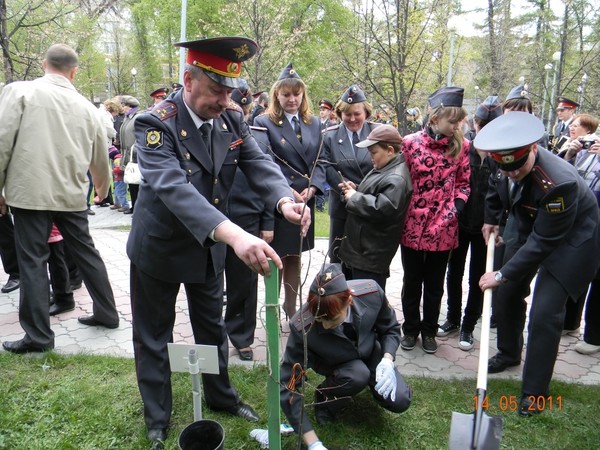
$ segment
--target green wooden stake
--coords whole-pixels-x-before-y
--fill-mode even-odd
[[[268,403],[268,424],[269,446],[269,450],[281,450],[280,419],[280,387],[279,336],[280,324],[279,311],[279,280],[278,269],[272,261],[269,261],[271,275],[265,278],[266,304],[267,359],[269,365],[268,368],[270,374],[267,387]]]

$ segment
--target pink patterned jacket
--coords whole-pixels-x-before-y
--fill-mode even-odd
[[[409,205],[401,238],[401,245],[419,251],[446,251],[458,247],[458,218],[454,200],[460,199],[466,203],[470,193],[469,141],[464,138],[462,150],[456,159],[446,155],[448,140],[447,136],[436,141],[424,130],[404,137],[403,142],[403,152],[410,174],[413,186],[413,194]]]

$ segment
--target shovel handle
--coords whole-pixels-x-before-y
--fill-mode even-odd
[[[492,292],[491,287],[484,290],[483,300],[481,333],[477,383],[477,389],[486,390],[487,386],[489,347],[490,323]],[[487,245],[486,268],[486,273],[493,271],[494,261],[495,239],[495,233],[490,233]],[[478,409],[482,406],[478,404]]]

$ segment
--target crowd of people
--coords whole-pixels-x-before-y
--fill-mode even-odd
[[[308,368],[325,377],[314,393],[314,416],[319,426],[332,422],[349,399],[368,387],[378,405],[398,414],[409,408],[413,394],[394,363],[397,350],[412,351],[420,340],[425,354],[438,351],[437,337],[457,334],[461,350],[473,349],[475,327],[482,314],[483,290],[494,289],[493,315],[499,351],[488,361],[488,372],[496,373],[521,364],[530,282],[538,276],[532,298],[518,414],[541,413],[536,397],[547,396],[562,333],[577,333],[585,310],[585,331],[575,350],[585,355],[600,352],[600,258],[600,141],[597,117],[576,113],[578,103],[561,96],[557,109],[559,121],[549,134],[535,114],[526,86],[515,86],[503,101],[491,94],[474,111],[472,133],[461,87],[442,87],[428,97],[426,118],[416,106],[405,110],[410,130],[403,137],[393,125],[376,123],[373,109],[360,86],[352,84],[335,101],[319,100],[319,114],[313,114],[307,86],[292,63],[286,65],[268,92],[253,93],[241,75],[243,64],[257,53],[257,43],[247,38],[225,37],[178,43],[188,50],[182,83],[153,90],[147,109],[131,94],[108,100],[97,109],[76,91],[73,82],[78,66],[78,55],[64,43],[49,47],[42,65],[46,75],[36,80],[8,84],[0,94],[0,254],[8,280],[1,290],[5,293],[20,289],[19,318],[25,337],[1,345],[12,353],[44,352],[55,348],[50,316],[75,309],[72,291],[84,283],[93,301],[93,314],[78,319],[83,325],[117,328],[120,321],[107,271],[89,233],[90,202],[133,216],[126,249],[130,260],[131,307],[136,374],[149,438],[154,449],[163,449],[173,408],[167,344],[172,340],[176,295],[184,285],[195,343],[218,347],[219,374],[202,374],[206,406],[254,422],[261,419],[255,410],[242,400],[228,377],[228,338],[243,360],[252,360],[256,324],[258,275],[269,274],[268,258],[280,269],[284,318],[290,329],[281,368],[281,409],[310,450],[325,450],[303,406],[301,392]],[[327,259],[311,285],[306,301],[300,298],[302,253],[314,248],[314,210],[326,210],[331,218]],[[391,263],[399,248],[403,270],[401,319],[390,306],[385,291]],[[485,273],[485,247],[493,232],[498,248],[494,271]],[[138,165],[141,183],[125,183],[124,170],[130,162]],[[469,251],[468,294],[463,311],[462,282]],[[446,321],[439,320],[445,283],[448,301]],[[35,124],[36,135],[22,131]]]

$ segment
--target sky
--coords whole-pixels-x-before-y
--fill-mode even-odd
[[[460,17],[459,26],[457,31],[460,35],[467,36],[474,36],[481,32],[474,27],[474,23],[480,25],[484,23],[487,13],[487,0],[461,0],[462,5],[464,10],[469,11],[484,7],[485,5],[485,11],[477,12],[471,12]],[[511,7],[513,15],[519,15],[524,13],[527,9],[531,7],[526,0],[512,0]],[[564,8],[564,2],[561,0],[550,0],[550,5],[556,15],[560,17]]]

